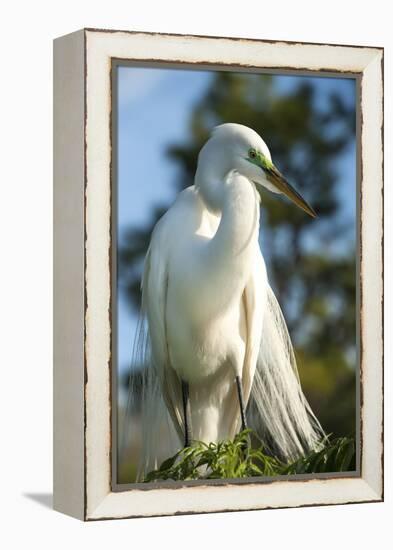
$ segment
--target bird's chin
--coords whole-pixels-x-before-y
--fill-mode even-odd
[[[278,189],[268,182],[261,183],[256,181],[253,181],[253,185],[254,184],[259,196],[262,201],[263,197],[263,190],[267,190],[272,192],[276,194],[280,194],[280,192]]]

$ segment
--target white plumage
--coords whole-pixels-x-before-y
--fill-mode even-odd
[[[282,457],[294,458],[311,448],[315,448],[324,435],[301,390],[291,343],[281,311],[268,282],[265,265],[258,241],[260,200],[259,189],[261,185],[274,192],[285,194],[311,215],[313,210],[288,183],[273,165],[267,146],[253,130],[237,124],[225,124],[216,128],[199,154],[195,185],[181,192],[172,206],[156,225],[146,257],[142,285],[142,316],[138,352],[146,366],[142,392],[143,454],[139,475],[157,466],[162,437],[172,442],[173,453],[184,445],[186,416],[192,439],[208,442],[233,438],[242,425],[238,391],[240,387],[245,407],[249,405],[248,421],[258,429],[267,446]],[[184,400],[183,386],[188,390],[187,409]],[[166,417],[166,428],[163,432],[163,421]]]

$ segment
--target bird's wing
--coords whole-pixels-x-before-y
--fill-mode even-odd
[[[153,233],[150,245],[146,256],[142,284],[142,310],[147,317],[152,363],[151,367],[156,375],[162,391],[162,395],[179,437],[182,438],[183,430],[183,420],[181,411],[179,407],[182,402],[181,395],[181,384],[178,376],[171,366],[168,350],[166,323],[166,304],[168,284],[168,265],[164,252],[167,248],[167,240],[165,220],[163,218],[157,225]]]
[[[255,262],[252,274],[244,290],[243,297],[243,305],[245,313],[247,338],[246,339],[246,350],[242,375],[243,395],[246,405],[249,399],[259,353],[261,341],[263,318],[266,300],[267,280],[265,264],[259,250],[255,257]]]
[[[255,257],[255,263],[250,278],[245,286],[241,300],[241,306],[243,309],[246,327],[246,346],[242,374],[242,386],[244,402],[246,406],[250,398],[252,386],[257,364],[261,342],[263,316],[266,298],[267,279],[265,265],[260,251],[258,251]],[[235,387],[234,385],[231,393],[226,401],[226,408],[224,412],[225,418],[231,427],[229,433],[233,438],[240,428],[241,418],[239,412],[239,405]]]

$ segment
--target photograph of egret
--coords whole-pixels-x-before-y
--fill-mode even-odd
[[[115,468],[117,484],[253,479],[279,476],[356,474],[358,461],[359,395],[357,301],[357,80],[349,75],[261,73],[161,65],[146,67],[119,62],[113,69],[113,167],[115,254],[112,355],[115,384]]]

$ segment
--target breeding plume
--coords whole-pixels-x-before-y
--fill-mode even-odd
[[[199,154],[194,185],[180,193],[175,202],[155,226],[145,261],[142,285],[142,318],[137,351],[146,365],[142,391],[143,453],[140,474],[156,467],[162,443],[171,441],[172,449],[167,449],[168,456],[197,439],[208,443],[232,438],[248,423],[257,429],[266,446],[281,458],[293,459],[316,447],[324,435],[301,390],[293,350],[282,313],[268,281],[264,260],[258,243],[260,215],[261,189],[285,195],[307,214],[315,217],[315,211],[288,182],[274,165],[266,144],[256,132],[245,126],[229,123],[216,127]],[[166,417],[168,421],[166,432],[163,427]]]

